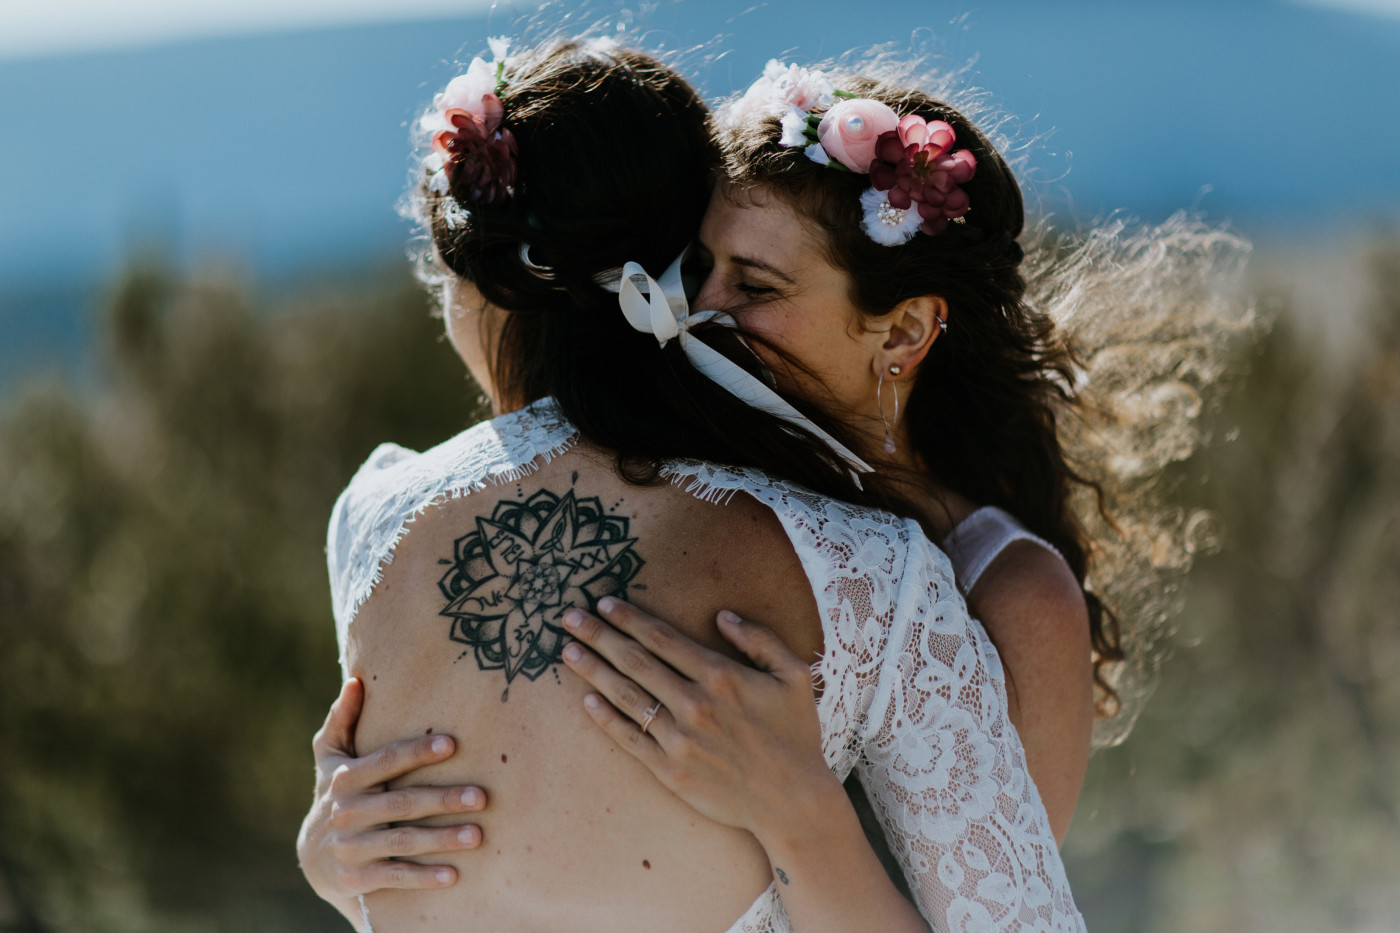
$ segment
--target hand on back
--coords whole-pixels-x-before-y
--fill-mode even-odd
[[[717,615],[718,629],[725,638],[755,663],[752,668],[701,646],[665,622],[623,601],[609,598],[597,604],[603,619],[573,608],[564,615],[565,624],[578,641],[564,650],[565,663],[598,690],[584,700],[591,717],[618,745],[642,761],[662,784],[707,818],[752,832],[761,841],[815,815],[807,811],[841,787],[824,759],[811,670],[771,629],[724,611]]]
[[[438,888],[453,885],[458,877],[452,866],[423,864],[405,859],[478,847],[482,838],[480,828],[470,823],[446,827],[411,826],[403,824],[433,816],[473,813],[486,805],[485,791],[473,786],[409,786],[388,790],[387,784],[422,767],[450,758],[456,747],[450,736],[424,736],[392,743],[363,758],[354,755],[353,735],[364,701],[364,687],[358,679],[347,680],[312,743],[317,776],[314,800],[299,834],[297,848],[302,870],[316,892],[345,912],[357,896],[384,888]]]

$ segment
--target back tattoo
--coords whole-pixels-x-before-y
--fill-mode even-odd
[[[542,488],[526,500],[500,500],[489,519],[477,518],[475,530],[455,540],[453,560],[438,585],[448,604],[440,614],[453,620],[450,640],[469,646],[480,669],[505,671],[504,702],[517,675],[532,681],[561,661],[562,650],[571,637],[562,627],[561,615],[570,605],[593,611],[599,598],[609,595],[626,598],[627,587],[644,564],[633,547],[637,539],[629,537],[629,518],[607,513],[597,497],[577,498],[571,488],[562,496]]]

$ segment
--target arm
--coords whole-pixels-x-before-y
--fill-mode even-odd
[[[604,599],[597,607],[616,628],[574,609],[563,620],[579,641],[564,650],[566,664],[601,692],[585,698],[590,716],[623,748],[647,766],[662,784],[708,818],[751,831],[766,851],[786,909],[796,929],[809,933],[872,929],[927,933],[928,925],[894,887],[868,843],[841,784],[826,766],[810,671],[769,629],[721,612],[719,631],[759,666],[756,671],[699,646],[668,625],[621,601]],[[658,701],[661,705],[652,717],[647,714]]]
[[[1081,588],[1062,558],[1038,544],[1024,541],[1012,544],[986,569],[969,596],[969,606],[996,647],[1006,673],[1009,714],[1024,747],[1027,766],[1045,806],[1057,844],[1063,842],[1074,812],[1088,763],[1094,718],[1092,661],[1087,610]]]
[[[383,785],[416,769],[452,756],[455,745],[448,736],[423,737],[394,743],[364,758],[354,757],[353,735],[365,694],[359,679],[348,679],[312,743],[317,775],[313,802],[298,835],[297,851],[301,868],[312,888],[360,929],[362,922],[358,896],[381,888],[441,888],[456,883],[456,870],[446,865],[421,865],[395,858],[474,848],[480,843],[480,828],[470,824],[441,828],[397,826],[397,822],[437,815],[476,812],[485,806],[485,792],[479,787],[407,787],[388,792]]]

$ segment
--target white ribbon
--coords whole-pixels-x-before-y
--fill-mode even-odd
[[[690,334],[691,327],[711,321],[733,328],[737,326],[732,317],[721,311],[702,311],[690,315],[682,284],[681,265],[687,254],[683,253],[663,272],[659,282],[651,277],[639,263],[626,262],[617,278],[599,282],[603,287],[618,294],[620,307],[629,324],[636,330],[654,335],[663,348],[673,338],[678,339],[682,350],[696,369],[748,405],[810,432],[825,443],[856,473],[873,471],[871,466],[814,423],[761,381],[717,351]]]

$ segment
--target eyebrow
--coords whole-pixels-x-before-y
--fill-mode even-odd
[[[790,284],[797,284],[791,277],[772,266],[768,264],[758,260],[746,257],[737,256],[730,259],[736,265],[757,269],[768,273]]]

